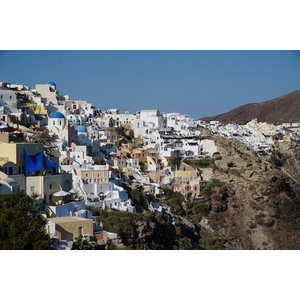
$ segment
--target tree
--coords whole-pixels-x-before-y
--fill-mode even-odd
[[[169,158],[168,165],[171,166],[172,169],[176,169],[175,168],[178,164],[179,160],[177,156],[172,156]]]
[[[40,215],[40,207],[33,207],[34,200],[30,197],[20,192],[9,195],[0,195],[0,249],[5,250],[36,250],[47,249],[47,247],[50,243],[50,238],[45,229],[45,225],[47,224],[47,220]]]
[[[122,145],[122,140],[121,139],[117,139],[119,140],[115,141],[115,144],[119,149]]]
[[[143,162],[139,162],[139,165],[142,172],[145,171],[146,167],[144,163]]]
[[[185,200],[184,196],[182,195],[178,192],[173,192],[171,189],[165,188],[163,190],[165,198],[167,199],[167,203],[175,213],[185,214],[182,204]]]
[[[142,200],[141,198],[141,194],[138,189],[132,189],[130,192],[130,196],[132,204],[132,205],[136,206],[141,205]]]
[[[130,138],[131,141],[134,137],[134,132],[131,128],[128,133],[128,137]]]

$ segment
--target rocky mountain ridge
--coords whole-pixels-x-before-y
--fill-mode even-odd
[[[300,121],[299,117],[300,113],[300,90],[263,102],[259,103],[250,103],[236,108],[228,112],[214,116],[202,118],[200,119],[207,122],[216,120],[221,122],[225,124],[230,123],[234,123],[239,124],[251,121],[253,118],[257,118],[258,122],[265,122],[274,124],[291,123]]]

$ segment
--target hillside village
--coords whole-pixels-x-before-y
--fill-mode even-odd
[[[223,124],[217,121],[204,122],[179,113],[169,112],[162,112],[158,109],[146,109],[134,113],[122,112],[116,108],[105,110],[83,100],[72,100],[69,95],[60,95],[55,83],[51,81],[45,84],[36,84],[34,88],[20,84],[0,82],[0,195],[13,194],[20,190],[35,199],[35,205],[41,205],[42,214],[47,220],[46,230],[54,242],[53,247],[57,249],[71,249],[75,239],[81,236],[96,237],[97,244],[106,244],[108,240],[117,239],[117,233],[107,232],[92,213],[92,209],[113,210],[142,214],[148,211],[159,213],[170,213],[170,222],[174,222],[171,209],[160,200],[165,197],[163,189],[167,188],[182,195],[187,199],[201,199],[203,189],[212,181],[212,167],[215,160],[222,159],[213,135],[239,140],[259,156],[267,156],[272,154],[275,145],[286,142],[293,148],[293,141],[298,142],[300,123],[287,123],[276,126],[272,124],[258,122],[255,118],[245,124]],[[129,198],[128,189],[135,189],[145,196],[146,201],[141,204]]]

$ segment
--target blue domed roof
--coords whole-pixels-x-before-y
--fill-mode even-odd
[[[48,85],[55,86],[57,85],[52,81],[50,81],[49,80]]]
[[[93,127],[92,130],[98,130],[98,128],[97,127]]]
[[[60,112],[53,112],[50,116],[50,118],[65,118],[65,116]]]
[[[82,125],[79,125],[75,127],[75,131],[76,130],[79,132],[87,132],[87,128],[86,127]]]

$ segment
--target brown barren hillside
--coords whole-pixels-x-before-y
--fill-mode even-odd
[[[233,123],[240,124],[249,121],[255,117],[260,122],[264,122],[276,124],[292,122],[300,122],[300,90],[293,92],[271,100],[260,103],[252,103],[241,106],[230,111],[222,114],[211,117],[200,118],[207,122],[217,120],[225,124],[229,123]]]

